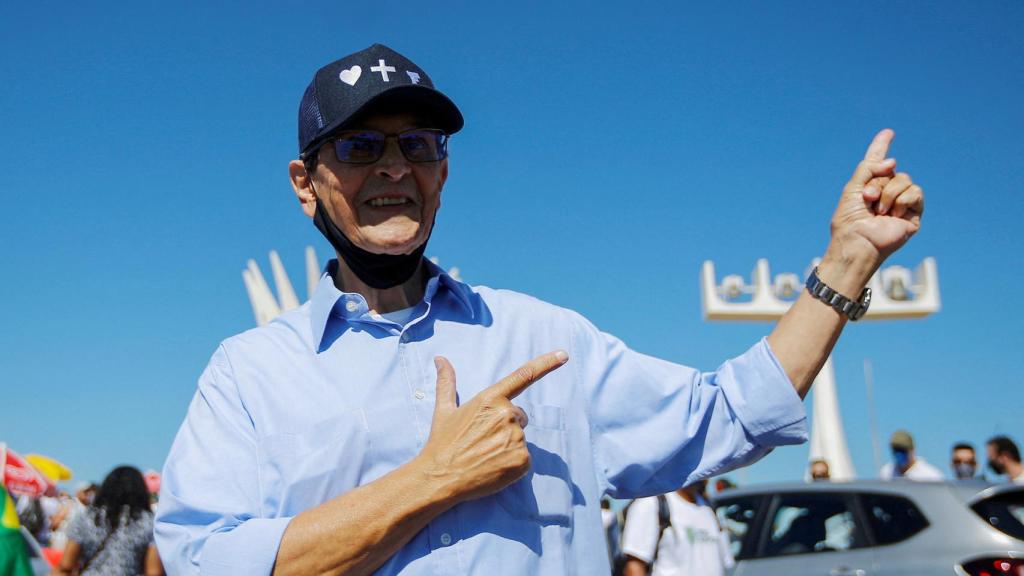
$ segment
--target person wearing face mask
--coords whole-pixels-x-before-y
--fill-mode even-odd
[[[971,444],[962,442],[954,445],[952,450],[951,461],[951,468],[955,479],[960,480],[970,480],[976,478],[977,468],[976,454],[974,448]]]
[[[890,442],[892,461],[883,466],[880,473],[881,478],[887,480],[902,478],[919,481],[942,481],[944,477],[941,471],[921,458],[916,456],[913,437],[906,430],[899,430],[892,434]]]
[[[203,375],[165,464],[154,532],[169,574],[485,574],[512,575],[608,574],[599,502],[604,495],[625,499],[663,493],[753,462],[776,447],[807,441],[804,398],[844,327],[864,315],[870,302],[869,278],[922,226],[923,192],[888,154],[893,131],[878,132],[834,204],[830,240],[804,290],[770,334],[714,371],[703,371],[638,353],[576,312],[509,290],[467,285],[422,257],[436,225],[449,172],[448,140],[463,128],[463,115],[420,66],[388,47],[377,44],[316,69],[299,102],[297,156],[286,165],[298,206],[336,251],[308,302],[262,326],[221,342]],[[496,210],[473,218],[516,218],[518,235],[538,235],[512,193],[489,198]],[[502,139],[502,145],[529,147],[547,136],[505,130],[509,119],[475,135]],[[623,270],[620,302],[642,310],[644,290],[635,290]],[[636,137],[611,131],[600,145],[629,152]],[[504,77],[466,77],[482,93],[502,88]],[[473,239],[499,249],[518,240],[514,237]],[[494,157],[496,183],[509,165]],[[817,190],[806,195],[809,203],[823,203]]]
[[[1012,482],[1018,484],[1024,484],[1024,466],[1021,462],[1020,452],[1015,442],[1006,436],[1001,435],[991,438],[987,443],[987,456],[989,468],[998,475],[1004,475]]]

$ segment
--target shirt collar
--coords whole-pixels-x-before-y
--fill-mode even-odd
[[[335,285],[333,277],[337,272],[338,261],[332,258],[327,264],[310,301],[310,318],[312,335],[318,349],[331,319],[342,320],[363,315],[369,310],[362,294],[342,292]],[[428,303],[436,296],[440,287],[444,287],[447,292],[451,293],[469,316],[475,318],[474,307],[471,300],[472,288],[454,278],[437,265],[429,260],[424,260],[429,277],[425,287],[423,300]]]

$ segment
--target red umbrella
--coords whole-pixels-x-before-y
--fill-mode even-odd
[[[13,494],[26,495],[32,497],[39,497],[55,490],[55,485],[49,482],[42,473],[41,473],[19,454],[8,448],[0,442],[0,461],[3,471],[2,481],[7,490]]]

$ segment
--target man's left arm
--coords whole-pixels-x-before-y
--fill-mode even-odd
[[[877,134],[844,190],[831,223],[831,240],[818,268],[818,276],[827,286],[855,302],[868,281],[885,259],[899,248],[920,229],[924,203],[923,191],[907,174],[895,172],[895,160],[887,157],[888,149],[894,135],[892,130],[886,129]],[[847,321],[847,317],[823,302],[815,300],[805,289],[766,340],[801,398],[807,394],[814,379],[826,360]]]

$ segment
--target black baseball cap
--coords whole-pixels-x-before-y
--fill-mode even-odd
[[[298,132],[300,158],[304,160],[334,132],[344,127],[350,121],[376,109],[407,111],[425,116],[434,122],[433,128],[438,128],[451,135],[460,130],[464,123],[461,112],[449,98],[435,88],[429,76],[418,66],[397,52],[382,44],[375,44],[365,49],[337,60],[319,69],[303,94],[299,109]]]

